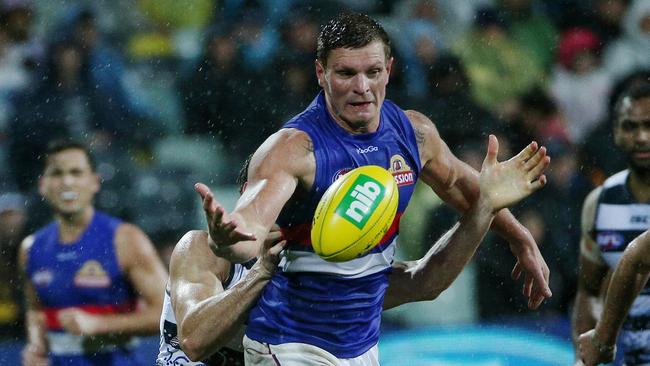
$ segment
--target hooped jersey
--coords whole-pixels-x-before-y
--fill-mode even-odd
[[[178,337],[177,327],[177,323],[171,301],[171,295],[168,288],[166,288],[160,322],[160,342],[159,353],[156,362],[156,366],[244,366],[244,357],[243,352],[225,347],[201,362],[194,362],[182,351]],[[245,277],[255,262],[255,260],[242,264],[231,264],[229,277],[223,284],[224,291],[233,287]],[[211,321],[218,321],[217,318]]]
[[[97,361],[107,365],[130,365],[135,363],[129,354],[136,340],[132,337],[113,338],[77,336],[66,332],[59,322],[60,311],[73,308],[93,314],[114,314],[135,311],[137,298],[134,290],[125,274],[121,271],[115,248],[115,233],[121,221],[96,210],[90,223],[76,242],[63,244],[59,239],[59,226],[57,222],[51,223],[34,234],[34,241],[29,251],[26,272],[37,295],[46,319],[46,334],[51,360],[54,364],[83,365]]]
[[[359,356],[375,345],[378,340],[381,310],[395,249],[400,219],[412,195],[421,167],[414,130],[405,113],[391,101],[386,100],[381,108],[379,128],[375,133],[352,135],[335,122],[327,111],[324,94],[321,92],[306,110],[285,124],[283,128],[294,128],[305,132],[312,141],[316,165],[314,184],[307,197],[289,202],[282,210],[277,221],[287,241],[287,246],[277,271],[250,314],[246,336],[257,341],[272,344],[295,342],[315,345],[341,358],[351,358]],[[352,169],[367,165],[379,165],[393,174],[399,190],[399,202],[395,218],[388,232],[367,254],[347,262],[335,263],[323,260],[313,251],[310,235],[312,220],[317,204],[328,187],[338,178]]]
[[[602,261],[612,270],[616,267],[624,251],[632,240],[650,227],[650,204],[637,202],[629,190],[627,183],[629,171],[625,170],[610,177],[604,183],[599,197],[594,224],[593,237],[599,248]],[[650,286],[646,285],[633,304],[621,332],[620,341],[623,346],[625,365],[650,365]]]

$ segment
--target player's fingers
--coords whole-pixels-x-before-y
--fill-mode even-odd
[[[488,140],[488,144],[486,156],[483,164],[484,166],[488,165],[492,165],[497,163],[497,158],[499,146],[498,141],[495,135],[490,134]]]
[[[520,278],[522,271],[520,263],[517,260],[517,262],[513,268],[513,269],[511,272],[511,278],[516,281],[517,280]]]
[[[531,296],[534,280],[533,276],[527,275],[526,275],[524,283],[523,293],[526,297],[530,298]]]
[[[543,173],[539,178],[529,183],[529,188],[531,191],[535,191],[545,186],[547,182],[547,178]]]
[[[271,247],[268,252],[272,255],[279,255],[281,251],[285,248],[287,242],[286,240],[282,240]]]
[[[542,146],[525,162],[524,166],[525,170],[531,170],[537,165],[547,156],[547,152],[546,148]]]
[[[204,183],[197,182],[194,186],[195,191],[199,194],[202,199],[204,199],[206,195],[210,192],[210,190],[207,185],[203,184]]]
[[[533,141],[515,156],[514,158],[522,163],[524,163],[534,156],[535,152],[538,150],[538,146],[536,142],[534,141]]]
[[[275,243],[280,240],[282,239],[282,233],[279,231],[270,231],[267,236],[265,240],[271,244]]]
[[[551,160],[549,156],[544,156],[541,160],[528,171],[527,175],[531,180],[536,178],[536,177],[540,176],[549,165]]]

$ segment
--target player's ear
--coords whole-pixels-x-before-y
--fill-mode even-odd
[[[324,67],[318,59],[316,59],[315,62],[315,69],[318,82],[319,86],[323,88],[325,84],[324,81],[325,75],[325,69]]]

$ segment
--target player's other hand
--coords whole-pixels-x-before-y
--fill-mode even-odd
[[[480,199],[494,212],[518,202],[546,184],[546,178],[543,173],[551,159],[547,156],[545,147],[538,148],[537,143],[533,142],[514,157],[504,162],[498,162],[497,157],[499,145],[497,139],[494,135],[490,135],[488,144],[487,153],[483,163],[479,178]]]
[[[63,310],[58,313],[58,319],[62,327],[68,332],[72,334],[88,336],[97,335],[102,322],[98,317],[77,309],[72,308],[70,309]]]
[[[498,140],[492,134],[489,139],[487,152],[479,178],[479,185],[481,197],[491,209],[495,211],[515,203],[541,188],[546,184],[546,178],[543,173],[550,163],[550,158],[546,154],[546,148],[538,146],[534,141],[513,158],[500,163],[496,159],[498,152]],[[518,260],[512,272],[512,278],[517,281],[523,272],[525,276],[522,292],[528,299],[528,308],[537,309],[545,299],[551,297],[552,293],[548,285],[550,272],[529,230],[522,228],[527,235],[516,242],[510,242],[510,249]]]
[[[202,200],[202,204],[206,218],[210,240],[210,247],[214,252],[216,248],[234,245],[241,241],[252,241],[257,239],[254,234],[242,231],[237,222],[231,218],[220,203],[215,199],[214,195],[208,187],[202,183],[195,183],[195,190],[200,196]]]
[[[615,356],[616,347],[614,346],[603,345],[596,337],[595,328],[580,335],[578,341],[578,346],[579,358],[581,359],[585,366],[595,366],[601,364],[605,364],[613,361]]]
[[[270,277],[275,271],[280,260],[280,254],[286,244],[286,240],[283,240],[282,234],[278,226],[274,225],[271,229],[265,240],[260,257],[262,270]]]

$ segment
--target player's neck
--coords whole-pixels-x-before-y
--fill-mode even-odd
[[[629,180],[629,187],[632,194],[638,202],[650,202],[650,172],[637,172],[631,169]]]
[[[94,214],[94,208],[91,206],[86,209],[77,213],[68,215],[60,214],[56,214],[56,219],[59,225],[59,239],[61,243],[67,244],[76,242],[80,236],[85,230],[90,223]]]

